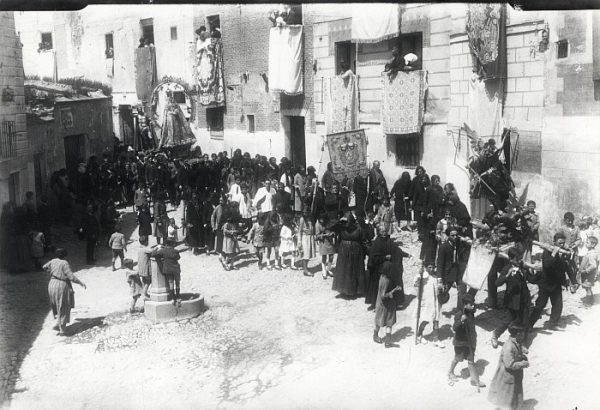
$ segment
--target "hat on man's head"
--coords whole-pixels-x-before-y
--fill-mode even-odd
[[[468,293],[464,295],[463,294],[462,301],[464,305],[469,304],[474,304],[474,296]]]
[[[194,32],[199,35],[201,35],[199,34],[206,31],[206,27],[205,26],[201,26]]]
[[[57,248],[55,252],[56,253],[56,257],[61,258],[63,258],[67,256],[67,252],[66,249],[62,248]]]

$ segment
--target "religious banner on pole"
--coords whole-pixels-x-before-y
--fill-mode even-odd
[[[346,177],[352,179],[359,175],[365,176],[368,175],[367,153],[367,142],[365,133],[363,129],[340,132],[327,135],[327,144],[334,174],[339,181]]]

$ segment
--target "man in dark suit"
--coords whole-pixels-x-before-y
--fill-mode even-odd
[[[87,264],[94,264],[96,261],[94,257],[95,247],[98,240],[99,235],[100,231],[100,224],[94,213],[94,209],[92,205],[88,205],[86,209],[86,214],[84,215],[82,227],[83,232],[82,232],[85,237],[86,241],[86,258]]]
[[[460,309],[462,301],[462,297],[466,292],[465,286],[462,285],[462,278],[460,275],[460,247],[462,244],[458,238],[458,228],[455,226],[451,226],[446,229],[446,233],[448,240],[440,246],[438,253],[436,271],[436,277],[441,278],[444,286],[447,292],[451,288],[452,284],[456,283],[458,294],[458,302],[457,304]]]
[[[540,317],[547,304],[549,298],[552,306],[551,309],[550,319],[548,322],[548,328],[555,329],[561,316],[563,306],[562,287],[568,285],[567,279],[565,273],[569,278],[572,285],[577,283],[575,275],[568,262],[567,257],[558,252],[565,247],[565,236],[561,233],[554,234],[554,244],[556,247],[552,252],[548,250],[544,250],[542,257],[542,271],[541,276],[538,282],[539,292],[534,309],[529,319],[531,329]]]

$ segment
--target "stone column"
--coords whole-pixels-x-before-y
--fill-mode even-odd
[[[162,273],[162,261],[157,261],[155,257],[151,257],[151,273],[152,281],[151,286],[149,290],[150,300],[157,302],[163,302],[169,300],[169,285],[166,277]]]

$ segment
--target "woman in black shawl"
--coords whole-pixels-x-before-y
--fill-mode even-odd
[[[393,186],[391,194],[394,199],[394,211],[396,219],[398,225],[398,229],[401,229],[400,222],[403,221],[411,221],[410,204],[411,180],[409,172],[405,171]]]
[[[378,235],[373,242],[369,250],[369,259],[368,263],[369,273],[365,302],[370,305],[368,310],[372,310],[375,306],[381,273],[382,265],[387,260],[391,260],[393,267],[393,272],[391,278],[393,285],[403,287],[403,258],[412,256],[400,248],[389,235],[384,226],[380,225],[378,228]],[[393,295],[397,306],[401,306],[404,302],[404,291],[398,291]]]
[[[338,250],[338,257],[333,282],[332,289],[346,296],[352,297],[364,294],[366,282],[365,273],[363,244],[364,238],[363,231],[351,212],[347,212],[332,229],[338,233],[340,242]]]
[[[422,166],[418,166],[415,171],[415,176],[411,184],[411,193],[412,207],[417,225],[419,240],[422,241],[425,233],[424,220],[427,203],[426,189],[430,184],[429,176],[426,174],[426,170]]]

